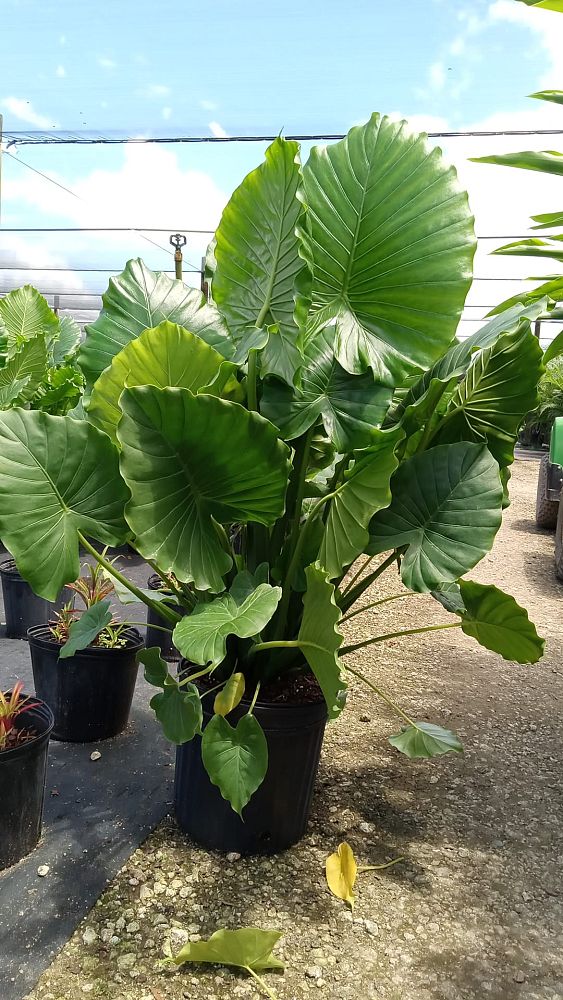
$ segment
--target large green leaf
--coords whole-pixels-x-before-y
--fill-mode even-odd
[[[463,747],[456,735],[450,731],[431,723],[423,722],[417,722],[412,725],[404,727],[400,733],[389,738],[389,743],[401,752],[411,759],[424,758],[432,758],[450,752],[463,752]]]
[[[543,357],[544,364],[546,364],[563,353],[563,331],[560,331],[554,338],[549,345],[546,350]]]
[[[238,404],[202,394],[195,396],[186,389],[139,386],[124,389],[120,404],[124,415],[118,427],[118,437],[122,447],[121,470],[133,496],[126,510],[127,519],[136,536],[136,547],[145,558],[155,560],[163,572],[172,572],[182,582],[194,582],[197,589],[218,592],[224,590],[223,575],[230,569],[232,562],[222,524],[255,522],[269,526],[282,515],[289,470],[288,447],[280,441],[272,424],[254,412],[250,412]]]
[[[9,357],[4,367],[0,369],[0,408],[6,408],[17,400],[21,403],[27,402],[32,399],[45,375],[47,366],[47,354],[44,335],[38,333],[32,339],[25,341],[19,349]]]
[[[529,329],[501,336],[492,346],[481,351],[476,355],[450,401],[433,442],[437,444],[463,440],[486,441],[490,451],[503,469],[513,461],[515,439],[524,416],[537,404],[537,384],[541,374],[543,353],[535,335]]]
[[[219,395],[236,368],[203,340],[179,326],[164,320],[156,327],[145,331],[127,345],[113,358],[110,366],[103,372],[95,383],[87,409],[89,419],[116,441],[116,429],[121,416],[119,399],[125,386],[151,385],[163,388],[167,386],[183,387],[195,393],[203,389],[214,395]]]
[[[321,419],[327,433],[339,452],[346,453],[355,448],[365,447],[370,443],[372,428],[380,426],[391,400],[391,388],[374,382],[371,372],[354,376],[345,371],[334,356],[334,327],[327,327],[310,340],[305,351],[304,367],[301,371],[299,385],[293,388],[276,380],[270,380],[264,387],[260,408],[262,413],[278,426],[283,437],[288,440],[298,437]]]
[[[493,164],[532,170],[558,175],[563,175],[563,153],[556,151],[537,151],[531,150],[469,158],[474,162]]]
[[[0,414],[0,536],[15,559],[20,573],[40,596],[54,602],[65,584],[74,581],[80,574],[78,531],[105,544],[116,545],[123,543],[131,534],[122,514],[129,492],[119,474],[117,450],[107,436],[86,422],[36,411],[13,409]]]
[[[58,323],[58,329],[56,332],[56,339],[52,346],[53,364],[58,365],[63,364],[69,357],[73,357],[80,342],[81,337],[81,333],[79,325],[72,317],[66,315],[59,318]]]
[[[258,972],[269,969],[283,969],[285,964],[271,954],[274,947],[281,936],[281,932],[251,927],[232,930],[222,929],[215,932],[208,940],[191,942],[184,945],[178,954],[169,960],[178,966],[187,962],[219,964],[237,967]]]
[[[538,636],[535,626],[529,619],[527,611],[518,604],[513,597],[490,585],[485,585],[472,581],[460,580],[460,593],[465,611],[459,611],[463,632],[474,638],[482,645],[509,660],[521,663],[536,663],[543,654],[545,641]]]
[[[145,330],[158,326],[164,319],[190,330],[228,359],[233,356],[234,348],[223,319],[214,307],[206,302],[202,294],[179,280],[169,278],[166,274],[151,271],[140,259],[129,261],[121,275],[110,279],[109,288],[102,298],[103,308],[97,320],[86,328],[86,338],[79,350],[78,361],[85,375],[88,386],[92,385],[120,350]]]
[[[360,373],[370,366],[377,381],[394,386],[408,372],[427,366],[441,354],[453,338],[470,284],[475,243],[472,218],[465,193],[459,189],[455,168],[446,166],[438,149],[430,150],[425,135],[411,134],[406,122],[393,122],[374,113],[367,125],[353,128],[342,142],[314,149],[303,171],[304,197],[308,211],[305,225],[299,230],[303,254],[312,272],[310,333],[330,323],[336,323],[336,357],[348,372]]]
[[[281,596],[281,588],[262,583],[239,604],[231,594],[224,594],[209,603],[197,605],[193,612],[183,618],[174,629],[173,640],[176,647],[186,659],[197,664],[210,664],[214,667],[218,666],[226,656],[226,642],[228,635],[234,634],[242,638],[247,638],[257,635],[270,620],[276,609]]]
[[[542,213],[537,215],[531,216],[531,220],[539,224],[530,228],[537,230],[553,228],[563,225],[563,211],[560,211],[552,213]]]
[[[310,565],[305,571],[307,586],[303,599],[303,615],[298,637],[304,655],[320,686],[326,701],[329,719],[334,719],[339,715],[345,704],[347,684],[343,675],[338,653],[343,638],[337,627],[342,613],[336,604],[333,585],[324,569],[318,565]]]
[[[503,246],[492,251],[493,254],[508,256],[515,256],[536,257],[552,259],[559,261],[563,261],[563,249],[559,243],[555,244],[547,242],[539,238],[527,238]],[[553,240],[558,240],[560,236],[553,236],[549,238]]]
[[[73,656],[77,651],[86,648],[112,620],[109,600],[104,600],[95,603],[85,610],[70,626],[68,639],[61,648],[59,656],[62,659]]]
[[[551,303],[558,301],[563,297],[563,277],[558,277],[532,289],[527,289],[505,300],[489,311],[488,316],[493,317],[515,306],[522,305],[526,307],[538,302],[542,301],[542,313],[550,311]],[[529,317],[532,319],[538,317]]]
[[[391,481],[392,501],[389,507],[375,515],[370,524],[370,543],[366,550],[370,555],[396,548],[406,549],[401,562],[401,574],[404,584],[415,592],[433,591],[442,583],[456,580],[479,562],[490,549],[501,522],[503,490],[498,465],[485,446],[466,442],[438,446],[418,454],[401,464]]]
[[[13,290],[0,300],[0,335],[7,337],[8,352],[12,353],[23,343],[43,333],[53,335],[56,331],[58,324],[57,318],[42,295],[32,285],[26,285],[21,288]]]
[[[245,714],[238,722],[235,728],[221,715],[214,715],[203,731],[201,751],[203,763],[212,783],[218,787],[223,798],[230,802],[233,809],[241,816],[244,807],[265,778],[268,765],[268,748],[266,738],[260,724],[253,715]]]
[[[203,716],[200,695],[195,685],[191,683],[180,687],[177,682],[170,683],[164,682],[163,691],[153,696],[150,705],[162,727],[164,735],[168,740],[176,745],[180,745],[191,740],[196,734],[201,732]]]
[[[373,442],[368,448],[355,452],[353,465],[345,475],[345,481],[338,489],[335,497],[331,500],[318,559],[331,579],[339,576],[344,568],[353,562],[369,542],[368,526],[371,518],[377,511],[389,505],[391,501],[390,479],[398,464],[395,452],[397,446],[405,434],[401,428],[391,431],[373,431]]]
[[[519,2],[523,2],[528,6],[534,7],[540,9],[545,9],[557,12],[563,12],[563,0],[519,0]]]
[[[294,319],[294,286],[296,274],[304,267],[299,254],[295,229],[302,207],[296,196],[300,179],[299,144],[279,137],[266,150],[264,163],[250,173],[232,195],[223,213],[216,235],[215,257],[216,265],[212,285],[213,298],[219,307],[235,340],[242,341],[257,328],[273,327],[268,345],[263,352],[262,373],[272,372],[292,384],[296,369],[302,364],[300,334]]]

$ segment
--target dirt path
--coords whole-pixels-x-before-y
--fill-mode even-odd
[[[525,604],[547,642],[545,660],[529,668],[506,663],[455,631],[391,641],[355,660],[412,715],[455,729],[467,751],[428,762],[408,762],[385,742],[399,727],[386,708],[354,685],[345,715],[327,733],[309,836],[297,848],[277,858],[229,862],[189,846],[169,821],[136,852],[32,993],[29,1000],[75,1000],[83,996],[113,1000],[223,1000],[260,995],[246,978],[216,969],[163,973],[157,964],[166,938],[205,937],[221,926],[257,925],[282,929],[285,937],[276,952],[289,963],[284,976],[266,976],[280,1000],[299,1000],[310,995],[345,1000],[557,1000],[563,999],[563,877],[562,872],[563,670],[561,636],[562,587],[553,578],[553,535],[536,532],[532,521],[537,463],[523,460],[514,464],[511,505],[492,554],[473,576],[504,588]],[[387,872],[361,875],[354,916],[326,891],[323,874],[324,858],[347,838],[362,863],[379,863],[404,854],[407,860]],[[354,637],[447,619],[431,599],[422,596],[383,606],[383,613],[355,619]],[[397,592],[397,580],[390,579],[380,593]]]

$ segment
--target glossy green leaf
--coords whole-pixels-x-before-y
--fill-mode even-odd
[[[559,211],[554,213],[544,213],[532,216],[531,219],[538,224],[530,228],[538,230],[558,227],[563,225],[563,211]]]
[[[540,314],[547,313],[550,309],[550,304],[554,301],[559,301],[563,295],[563,277],[558,277],[532,289],[527,289],[509,298],[493,308],[487,315],[493,317],[511,308],[520,304],[526,306],[542,301],[543,307]]]
[[[189,741],[197,734],[201,732],[203,717],[200,697],[197,687],[192,683],[180,686],[176,682],[164,685],[163,691],[153,696],[150,705],[161,725],[165,736],[172,743],[179,745]]]
[[[397,548],[405,550],[401,563],[401,575],[406,587],[417,592],[434,591],[440,584],[456,580],[479,562],[490,549],[501,522],[503,490],[497,463],[485,446],[467,442],[434,447],[403,462],[391,480],[392,501],[389,507],[375,515],[370,524],[370,543],[366,550],[370,555]]]
[[[102,297],[103,308],[97,320],[85,328],[86,337],[79,350],[78,361],[85,375],[88,386],[92,385],[120,350],[145,330],[156,327],[165,319],[194,333],[228,359],[232,358],[234,348],[224,321],[215,308],[206,302],[202,294],[179,280],[169,278],[166,274],[151,271],[140,259],[129,261],[121,275],[110,279],[109,288]]]
[[[374,114],[366,125],[352,128],[344,140],[329,146],[314,148],[303,172],[304,198],[307,208],[306,224],[299,231],[303,255],[313,273],[309,334],[333,322],[336,326],[335,352],[340,364],[352,374],[372,368],[376,381],[393,386],[407,374],[429,365],[441,354],[453,338],[470,284],[475,246],[473,223],[466,195],[459,187],[455,170],[445,164],[438,149],[430,150],[425,136],[410,133],[406,122],[394,122]]]
[[[371,445],[367,448],[354,453],[354,463],[345,475],[344,483],[340,486],[330,504],[318,558],[331,579],[339,576],[344,568],[352,563],[364,549],[369,540],[368,526],[373,515],[391,502],[390,478],[399,464],[395,453],[397,446],[405,435],[401,428],[390,431],[374,431]]]
[[[343,675],[338,653],[343,638],[337,627],[342,613],[336,604],[333,585],[324,569],[318,565],[310,565],[305,571],[307,587],[303,599],[303,615],[298,638],[303,653],[320,686],[326,701],[329,719],[334,719],[339,715],[345,705],[347,684]]]
[[[415,724],[403,728],[400,733],[389,738],[389,743],[401,752],[411,759],[420,758],[432,758],[450,752],[463,752],[463,747],[456,735],[452,732],[434,724],[423,722],[416,722]]]
[[[225,716],[231,712],[241,701],[245,692],[245,677],[243,673],[235,672],[228,679],[223,687],[215,697],[213,709],[215,714]]]
[[[530,150],[525,151],[469,158],[474,162],[486,163],[539,171],[550,174],[563,175],[563,153],[556,151],[540,151]]]
[[[529,238],[511,243],[494,250],[491,254],[506,256],[518,256],[547,258],[559,261],[563,261],[563,250],[560,244],[548,243],[539,238]],[[553,236],[551,238],[553,241],[559,237]]]
[[[86,422],[36,411],[13,409],[0,414],[0,536],[14,557],[21,575],[29,582],[36,593],[50,601],[55,601],[63,586],[75,580],[80,573],[78,531],[105,544],[120,545],[131,535],[122,513],[129,493],[119,474],[117,450],[106,436]]]
[[[61,649],[59,656],[62,659],[72,656],[79,650],[86,648],[96,639],[99,634],[112,620],[109,600],[103,600],[92,605],[84,611],[70,626],[68,639]]]
[[[551,89],[533,93],[529,95],[532,98],[538,99],[558,104],[563,104],[563,91]],[[562,8],[563,10],[563,3]]]
[[[229,801],[235,812],[242,816],[242,811],[266,775],[268,764],[268,748],[266,738],[260,725],[254,715],[243,715],[234,728],[222,715],[215,715],[205,727],[202,738],[202,759],[211,782],[218,787],[223,798]]]
[[[56,332],[56,339],[52,346],[53,363],[56,365],[62,365],[68,359],[74,356],[81,339],[81,333],[79,325],[72,317],[66,315],[58,318],[58,329]]]
[[[334,327],[327,327],[308,342],[298,387],[293,388],[276,380],[270,380],[264,387],[260,406],[261,412],[277,426],[285,440],[291,440],[301,435],[321,419],[327,434],[341,454],[369,445],[373,428],[381,425],[391,400],[391,387],[375,383],[371,372],[354,376],[345,371],[334,356]]]
[[[226,321],[234,339],[239,342],[254,334],[254,329],[271,328],[269,341],[263,352],[261,363],[262,375],[271,372],[292,384],[295,372],[302,363],[301,336],[294,319],[294,286],[296,274],[303,268],[295,232],[297,221],[303,210],[296,196],[300,176],[298,143],[278,137],[266,150],[264,163],[250,173],[232,195],[223,213],[216,235],[215,257],[216,265],[212,286],[213,297]]]
[[[529,330],[502,335],[492,346],[481,351],[476,355],[448,404],[437,435],[433,439],[433,445],[463,440],[486,441],[489,450],[503,469],[513,461],[515,440],[524,416],[537,404],[537,386],[542,370],[543,353],[535,335]]]
[[[162,572],[172,572],[182,582],[194,582],[197,589],[219,592],[224,589],[223,576],[230,569],[232,560],[219,524],[254,522],[270,525],[283,513],[289,467],[287,446],[280,441],[272,424],[260,416],[235,403],[204,394],[195,396],[186,389],[139,386],[125,389],[119,402],[124,414],[118,428],[118,437],[122,447],[121,472],[132,493],[132,498],[126,509],[126,517],[136,537],[135,546],[146,559],[155,560]]]
[[[547,348],[543,356],[543,362],[546,364],[563,353],[563,330],[556,335]]]
[[[42,295],[29,284],[10,292],[0,300],[0,335],[7,337],[8,354],[12,354],[26,341],[30,340],[41,334],[54,334],[57,328],[58,322],[57,318]]]
[[[527,611],[518,604],[513,597],[490,585],[485,585],[472,581],[460,580],[460,594],[465,610],[461,615],[462,629],[464,633],[474,638],[482,645],[509,660],[521,663],[536,663],[543,655],[545,640],[538,636],[535,626],[529,619]]]
[[[563,12],[563,0],[518,0],[529,6],[540,9],[545,9],[557,12]]]
[[[214,668],[222,662],[226,655],[226,643],[228,635],[236,635],[243,639],[257,635],[272,618],[281,597],[281,588],[262,583],[238,605],[231,594],[224,594],[209,603],[199,604],[174,627],[173,638],[174,645],[187,660],[197,664],[211,664]]]
[[[144,666],[144,676],[147,683],[157,687],[164,687],[169,675],[168,665],[162,658],[160,647],[148,647],[150,648],[141,649],[137,655],[139,660]]]
[[[17,401],[21,403],[27,402],[32,399],[45,375],[47,367],[47,354],[44,336],[40,333],[31,339],[24,342],[21,347],[9,357],[4,367],[0,369],[0,408],[5,408]]]
[[[201,389],[213,395],[219,395],[236,369],[202,339],[179,326],[164,320],[155,328],[146,330],[122,349],[113,359],[110,366],[100,375],[95,384],[87,407],[89,419],[116,441],[116,429],[121,416],[119,399],[125,386],[150,385],[162,388],[169,386],[184,387],[196,395]]]
[[[437,600],[446,610],[452,613],[462,613],[465,609],[460,589],[459,583],[453,581],[452,583],[442,584],[431,592],[433,598]]]
[[[207,963],[232,966],[253,970],[257,972],[269,969],[283,969],[285,964],[271,954],[274,947],[281,936],[281,932],[248,927],[234,930],[221,929],[217,931],[207,940],[187,943],[171,960],[175,965],[179,966],[187,962],[194,963]]]

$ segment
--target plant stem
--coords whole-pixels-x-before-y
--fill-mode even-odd
[[[212,667],[206,667],[200,671],[190,675],[177,682],[179,687],[183,686],[203,676],[210,674],[214,668]]]
[[[254,655],[257,652],[268,649],[281,648],[311,648],[322,651],[324,648],[314,643],[298,640],[276,640],[257,643],[252,646],[248,652],[248,656]]]
[[[303,441],[297,471],[295,497],[291,514],[291,529],[288,544],[288,550],[290,554],[290,562],[283,583],[282,596],[277,615],[276,630],[278,635],[283,636],[286,627],[289,604],[291,593],[291,584],[295,569],[293,557],[298,544],[302,506],[306,484],[306,477],[311,446],[314,430],[314,426],[307,431]]]
[[[184,593],[178,588],[174,582],[169,579],[166,574],[162,572],[154,561],[146,558],[146,563],[150,566],[163,582],[166,588],[181,600],[190,603],[190,602]],[[195,607],[195,600],[191,605]]]
[[[354,584],[362,574],[375,557],[376,556],[369,556],[354,575],[345,588],[342,592],[342,596],[345,596],[350,590]]]
[[[279,1000],[276,996],[269,988],[261,977],[249,966],[243,966],[257,982],[260,986],[266,995],[271,1000]]]
[[[167,633],[172,634],[173,630],[168,628],[157,625],[151,623],[150,627]],[[124,624],[134,626],[145,626],[147,622],[134,622],[129,621],[122,623]]]
[[[376,685],[372,682],[360,672],[346,665],[344,668],[361,680],[379,696],[385,703],[411,726],[417,726],[398,705]]]
[[[252,411],[257,411],[257,350],[251,349],[248,355],[247,388],[247,401],[248,409]]]
[[[373,871],[384,870],[388,868],[393,866],[398,863],[405,860],[405,856],[401,856],[391,861],[380,865],[374,865],[358,866],[357,869],[358,873],[369,871]]]
[[[339,654],[341,656],[346,655],[363,647],[390,639],[398,637],[423,633],[427,632],[447,629],[461,627],[461,621],[459,622],[447,623],[427,626],[388,633],[365,640],[358,643],[346,646],[340,649]]]
[[[139,601],[149,607],[157,614],[174,624],[181,620],[181,616],[178,615],[168,607],[159,602],[153,601],[129,580],[118,571],[112,563],[102,557],[97,551],[79,531],[78,536],[80,542],[83,546],[96,560],[101,565],[105,568],[107,572],[120,582],[123,586],[136,596]]]
[[[375,607],[401,598],[418,596],[420,596],[410,591],[394,595],[375,601],[352,612],[340,619],[339,625],[340,625],[350,620],[356,616]]]
[[[397,553],[394,551],[373,572],[363,579],[354,587],[349,591],[347,591],[346,596],[342,595],[340,599],[340,606],[343,611],[348,610],[370,585],[390,567],[397,559]]]
[[[252,715],[253,710],[257,701],[260,689],[261,683],[262,682],[258,681],[255,690],[250,706],[247,713],[248,715]]]

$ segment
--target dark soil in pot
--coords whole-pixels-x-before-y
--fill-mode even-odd
[[[16,863],[35,848],[40,838],[49,738],[54,722],[52,713],[48,706],[33,699],[34,705],[23,711],[16,721],[17,729],[27,729],[32,737],[12,748],[0,752],[0,870]]]
[[[9,558],[0,562],[0,574],[2,585],[6,622],[6,635],[10,638],[27,638],[27,632],[29,628],[47,621],[53,616],[54,612],[61,609],[65,603],[72,599],[72,591],[64,588],[56,602],[51,603],[35,594],[29,584],[20,575],[13,559]]]
[[[40,625],[30,629],[28,635],[36,693],[51,707],[55,719],[52,737],[57,740],[84,743],[102,740],[119,735],[127,726],[138,670],[137,653],[144,643],[139,633],[133,628],[126,630],[127,646],[112,649],[90,646],[65,659],[59,659],[61,644],[54,639],[47,625]]]
[[[160,647],[163,658],[170,660],[177,660],[181,657],[173,643],[171,635],[167,632],[163,632],[153,626],[158,626],[170,628],[170,622],[159,615],[151,608],[147,608],[147,620],[146,643],[147,648],[155,646]],[[148,580],[148,588],[157,592],[162,590],[163,584],[161,578],[156,574],[152,574]],[[169,602],[171,608],[180,614],[184,614],[184,609],[177,604]]]
[[[301,839],[306,830],[327,717],[326,704],[313,678],[304,677],[291,687],[279,682],[264,690],[263,697],[255,706],[254,713],[265,733],[268,745],[269,761],[266,777],[243,811],[243,821],[232,809],[229,803],[223,799],[217,787],[211,784],[201,760],[201,737],[177,747],[174,795],[176,817],[182,830],[205,848],[244,854],[271,854],[287,849]],[[249,701],[243,701],[227,718],[231,725],[235,725],[249,707]],[[212,716],[213,699],[207,698],[203,700],[204,728]]]

